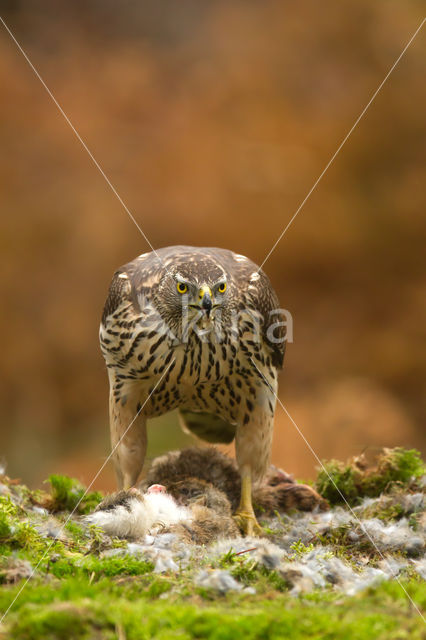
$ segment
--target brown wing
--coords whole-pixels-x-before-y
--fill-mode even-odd
[[[102,323],[105,324],[108,316],[115,312],[118,307],[129,294],[130,288],[128,280],[126,278],[120,277],[123,271],[119,270],[114,273],[109,289],[107,298],[104,307],[102,315]]]
[[[265,341],[272,351],[272,364],[278,368],[282,368],[284,359],[286,342],[285,343],[286,331],[284,321],[284,317],[281,311],[278,299],[266,274],[260,271],[259,278],[254,285],[254,289],[250,290],[250,294],[253,300],[254,306],[259,310],[262,315],[264,320],[263,327],[263,336]]]
[[[150,294],[153,285],[159,281],[164,271],[159,255],[152,252],[147,254],[143,254],[132,261],[122,266],[114,274],[109,289],[102,316],[102,323],[105,324],[106,318],[115,311],[123,301],[128,301],[133,303],[135,310],[138,309],[137,293],[141,293]],[[145,282],[150,284],[144,287]]]

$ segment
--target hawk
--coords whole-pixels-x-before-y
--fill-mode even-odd
[[[245,534],[261,533],[252,507],[252,485],[262,479],[269,465],[277,387],[277,370],[282,367],[285,347],[284,322],[277,298],[267,277],[259,267],[246,257],[225,249],[182,246],[172,246],[143,254],[120,268],[114,274],[104,308],[100,329],[100,345],[106,362],[110,387],[110,427],[115,469],[119,488],[123,490],[136,485],[143,466],[147,446],[146,419],[177,409],[183,429],[209,442],[228,443],[235,439],[236,456],[241,480],[241,499],[234,517]]]

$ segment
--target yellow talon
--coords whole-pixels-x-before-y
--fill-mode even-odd
[[[243,534],[249,536],[261,536],[263,533],[262,527],[258,523],[254,513],[249,513],[241,511],[237,511],[233,516],[238,526]]]
[[[260,525],[259,525],[255,516],[252,504],[251,487],[251,478],[249,473],[243,473],[241,481],[241,497],[239,506],[234,515],[234,518],[243,534],[247,535],[258,536],[262,535],[263,531]]]

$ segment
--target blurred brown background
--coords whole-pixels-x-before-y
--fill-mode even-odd
[[[229,247],[260,264],[422,19],[424,3],[362,0],[319,2],[163,0],[154,2],[100,0],[64,2],[4,1],[2,16],[155,247],[181,243]],[[265,266],[282,302],[294,317],[294,344],[289,345],[280,388],[281,399],[320,458],[343,457],[382,445],[425,446],[426,301],[425,208],[425,69],[426,33],[423,29]],[[107,377],[98,346],[98,322],[111,275],[116,268],[149,248],[6,32],[0,24],[1,346],[0,397],[1,448],[9,474],[38,485],[51,472],[68,473],[88,483],[108,454]],[[290,421],[278,407],[273,460],[299,477],[313,476],[316,461]],[[173,416],[168,416],[150,425],[150,456],[185,442]],[[104,489],[114,486],[110,464],[95,483]]]

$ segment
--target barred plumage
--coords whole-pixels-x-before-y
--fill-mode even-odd
[[[106,361],[110,384],[110,408],[111,438],[113,447],[122,439],[113,456],[120,488],[133,486],[137,481],[143,465],[146,447],[146,419],[178,408],[183,426],[205,440],[212,442],[229,442],[236,438],[236,453],[244,487],[261,478],[269,463],[278,368],[282,366],[284,351],[283,322],[277,299],[266,275],[248,258],[223,249],[175,246],[142,255],[119,269],[114,275],[104,309],[100,330],[101,349]],[[252,531],[256,526],[246,496],[240,510],[242,528]]]

